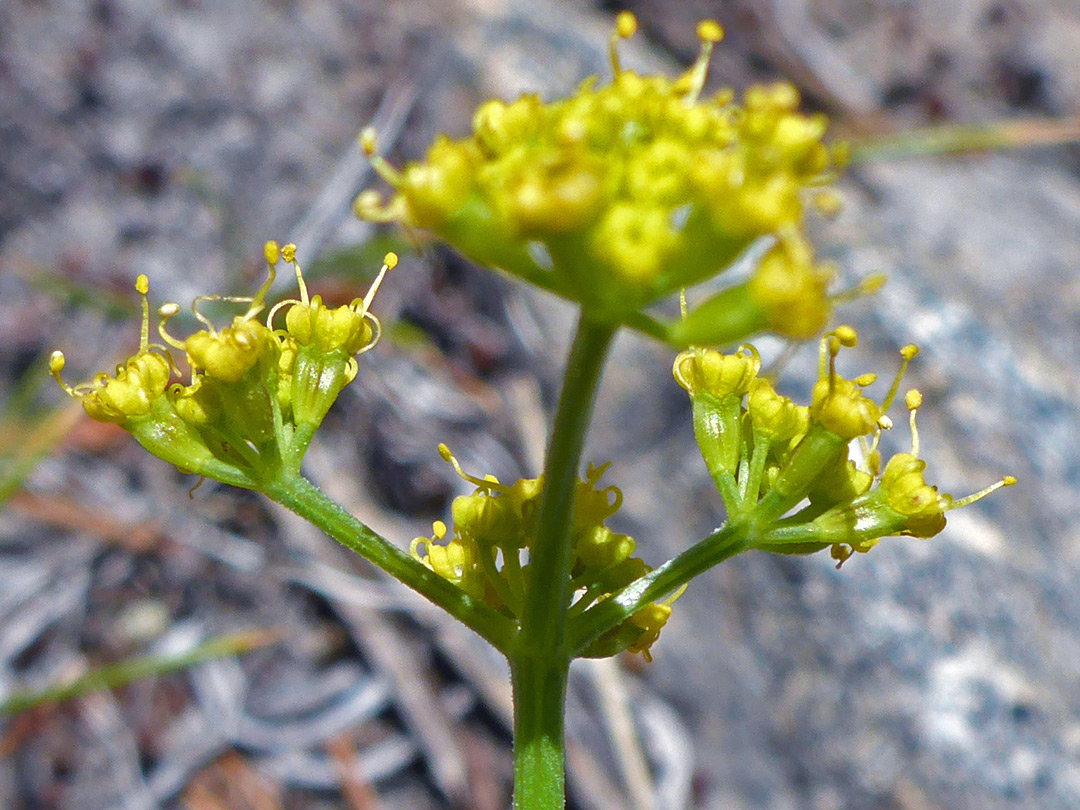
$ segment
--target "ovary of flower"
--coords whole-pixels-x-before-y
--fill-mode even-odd
[[[172,374],[172,365],[162,347],[149,343],[149,310],[147,301],[148,283],[146,275],[138,275],[135,286],[141,300],[142,313],[139,351],[116,369],[115,377],[102,373],[95,375],[91,382],[69,387],[59,376],[65,365],[65,358],[62,352],[54,351],[50,358],[49,371],[65,392],[79,401],[89,416],[98,421],[121,424],[131,418],[149,413],[154,401],[164,393]]]

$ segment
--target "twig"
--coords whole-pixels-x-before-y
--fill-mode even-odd
[[[381,810],[382,805],[375,790],[369,782],[360,778],[353,764],[355,749],[346,733],[339,733],[328,740],[325,747],[330,755],[341,786],[341,792],[350,810]]]
[[[45,689],[17,692],[0,705],[0,714],[11,714],[85,695],[90,693],[122,686],[142,678],[186,668],[205,660],[243,653],[273,643],[279,639],[279,632],[268,629],[256,629],[214,637],[181,654],[164,656],[152,655],[133,657],[119,663],[90,671],[68,683],[49,687]]]
[[[884,135],[852,140],[850,146],[850,161],[856,163],[913,158],[934,155],[1035,147],[1080,142],[1080,118],[1064,119],[1025,119],[1002,121],[985,124],[952,124],[921,128]]]

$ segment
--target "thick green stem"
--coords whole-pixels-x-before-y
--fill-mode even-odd
[[[593,323],[583,316],[571,347],[545,465],[543,489],[529,564],[519,637],[509,658],[513,675],[515,759],[514,807],[518,810],[561,810],[565,803],[564,704],[569,657],[564,650],[564,628],[570,597],[571,534],[572,514],[582,450],[605,357],[617,327]]]
[[[530,654],[512,663],[512,681],[514,700],[514,810],[562,810],[565,804],[564,745],[564,721],[568,660],[564,657],[547,657]]]
[[[630,584],[614,595],[590,608],[567,627],[566,648],[575,655],[602,634],[612,629],[646,605],[671,593],[694,577],[725,560],[750,548],[752,543],[752,523],[745,521],[733,521],[725,525],[681,554]]]
[[[482,602],[473,599],[457,586],[438,575],[373,531],[324,494],[319,488],[301,476],[284,476],[262,489],[268,497],[299,515],[345,546],[425,597],[468,626],[504,653],[509,652],[516,630],[511,620]]]
[[[611,325],[592,323],[582,316],[569,354],[543,475],[543,487],[535,537],[530,553],[528,584],[521,624],[521,647],[554,655],[561,651],[564,621],[570,598],[569,577],[572,510],[578,477],[581,453],[605,356],[615,330]]]

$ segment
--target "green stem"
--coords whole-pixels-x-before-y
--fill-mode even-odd
[[[532,654],[512,663],[512,682],[514,701],[514,810],[563,810],[565,803],[564,729],[565,699],[569,660],[564,657],[551,658]]]
[[[564,620],[569,603],[569,574],[572,512],[581,453],[605,356],[615,330],[611,325],[592,323],[582,316],[568,358],[560,400],[555,417],[543,478],[543,487],[535,537],[531,550],[525,604],[521,622],[521,647],[555,654],[561,650]]]
[[[515,706],[514,735],[514,807],[518,810],[561,810],[565,803],[565,760],[564,719],[566,682],[570,657],[565,653],[564,628],[570,598],[571,528],[581,454],[604,361],[617,326],[593,323],[582,314],[568,358],[545,465],[541,500],[527,574],[527,582],[519,636],[509,659],[511,665]]]
[[[749,549],[752,544],[752,524],[747,521],[731,521],[676,557],[630,584],[611,597],[600,602],[587,610],[575,621],[570,622],[567,629],[566,648],[576,654],[597,638],[618,625],[646,605],[669,594],[701,573],[729,558]]]
[[[348,548],[422,595],[468,626],[504,653],[510,650],[515,630],[511,620],[482,602],[472,598],[457,586],[444,579],[359,521],[327,496],[316,486],[301,476],[284,476],[261,489],[268,497],[302,517]]]

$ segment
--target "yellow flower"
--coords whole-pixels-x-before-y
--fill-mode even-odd
[[[679,77],[643,76],[621,67],[617,44],[637,29],[629,13],[620,15],[611,42],[612,81],[585,80],[569,98],[546,102],[531,94],[511,102],[487,101],[475,111],[470,136],[455,140],[440,135],[422,158],[398,171],[377,156],[374,132],[364,132],[360,143],[394,194],[385,206],[374,192],[361,193],[353,207],[359,218],[397,222],[429,230],[475,260],[498,267],[579,302],[600,317],[620,320],[656,298],[706,279],[724,269],[755,238],[768,234],[798,236],[806,207],[833,166],[829,151],[822,143],[826,119],[798,113],[799,95],[788,83],[749,89],[739,104],[729,89],[703,98],[708,59],[723,30],[709,19],[697,26],[701,49],[696,62]],[[822,294],[827,275],[809,261],[780,263],[779,253],[768,261],[754,287],[770,317],[784,307],[797,313],[778,320],[776,329],[803,338],[820,328],[828,311]]]

